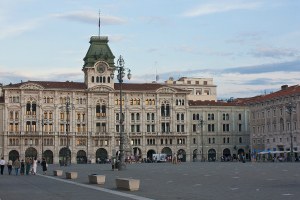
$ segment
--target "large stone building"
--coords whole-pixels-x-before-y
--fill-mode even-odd
[[[300,112],[300,86],[296,85],[288,87],[288,85],[283,85],[280,90],[269,94],[241,100],[248,105],[250,110],[250,126],[251,148],[254,155],[260,152],[277,152],[278,157],[281,151],[288,159],[290,150],[293,145],[294,156],[295,158],[299,156],[300,144],[300,118],[299,120]]]
[[[103,160],[115,156],[120,144],[120,130],[125,132],[125,148],[127,156],[131,155],[138,159],[152,158],[153,153],[166,153],[170,158],[175,152],[184,161],[191,161],[201,155],[205,160],[219,160],[221,156],[231,157],[244,153],[248,156],[250,151],[249,130],[249,110],[243,103],[231,102],[216,102],[216,88],[211,78],[181,78],[177,81],[169,80],[162,84],[158,83],[122,83],[122,100],[120,96],[120,84],[117,79],[111,76],[116,68],[115,57],[109,47],[107,37],[92,36],[90,40],[90,46],[84,60],[84,64],[82,70],[84,74],[84,82],[77,82],[29,81],[1,86],[0,109],[0,153],[6,159],[33,157],[41,158],[42,154],[51,163],[57,163],[64,160],[69,154],[72,163],[84,163],[88,160],[94,162],[99,159]],[[123,109],[120,117],[120,103]],[[121,118],[124,122],[120,123]]]

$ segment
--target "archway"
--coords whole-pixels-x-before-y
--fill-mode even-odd
[[[25,157],[28,158],[26,157],[33,158],[37,158],[37,150],[35,148],[31,147],[29,147],[25,152]]]
[[[96,152],[96,161],[98,164],[102,163],[106,163],[107,157],[108,159],[108,154],[106,149],[102,148],[99,148]]]
[[[245,155],[244,149],[238,149],[238,159],[241,160],[242,160],[242,156],[246,156]]]
[[[79,150],[77,153],[77,158],[76,156],[77,162],[77,164],[86,164],[87,163],[87,159],[86,152],[83,150]]]
[[[130,159],[133,159],[134,157],[135,161],[140,161],[138,160],[142,158],[142,152],[140,148],[136,147],[134,147],[133,150],[133,157]]]
[[[153,160],[152,161],[153,155],[154,154],[156,154],[155,150],[151,149],[152,150],[148,150],[147,155],[147,162],[152,162]]]
[[[67,165],[71,164],[71,153],[70,149],[69,149],[66,147],[62,148],[59,152],[59,161],[60,165]]]
[[[45,159],[48,164],[53,164],[53,152],[50,150],[46,150],[45,152],[44,150],[44,155],[43,155]]]
[[[14,162],[18,157],[19,159],[19,152],[15,150],[13,150],[9,152],[9,160],[12,160]]]
[[[208,152],[208,161],[215,161],[216,159],[216,153],[215,149],[209,149]]]
[[[198,150],[196,149],[194,150],[193,151],[193,160],[194,162],[197,161],[197,154]]]
[[[178,150],[177,153],[178,161],[182,162],[186,162],[186,151],[182,149]]]
[[[224,161],[230,161],[231,159],[231,154],[229,149],[227,148],[226,147],[223,151],[223,157]]]
[[[172,159],[172,150],[168,147],[164,147],[161,152],[167,155],[167,161],[171,161]]]

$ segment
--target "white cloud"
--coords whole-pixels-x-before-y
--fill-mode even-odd
[[[41,19],[36,19],[38,20],[27,21],[23,23],[11,25],[7,25],[5,24],[1,25],[0,39],[4,39],[10,37],[14,37],[20,35],[21,35],[26,32],[30,31],[37,28],[41,22],[43,20]]]
[[[246,1],[215,1],[212,3],[203,4],[190,10],[186,11],[183,15],[187,17],[195,17],[199,16],[212,14],[217,13],[226,12],[236,10],[250,10],[258,8],[261,4],[260,2]]]
[[[250,54],[256,57],[266,57],[278,59],[289,57],[295,57],[299,55],[299,50],[290,48],[285,48],[267,47],[257,47],[248,54]]]
[[[51,15],[58,18],[61,18],[76,21],[93,24],[98,23],[99,15],[93,11],[90,11],[87,10],[83,11],[76,11],[64,13],[58,13]],[[122,24],[126,23],[126,20],[115,16],[102,15],[100,16],[101,22],[101,24],[110,25],[115,25]]]

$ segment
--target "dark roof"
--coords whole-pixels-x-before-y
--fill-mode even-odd
[[[68,81],[64,82],[41,81],[26,81],[28,82],[23,82],[14,84],[10,84],[3,87],[8,88],[18,88],[22,86],[23,85],[31,83],[40,85],[46,89],[76,89],[83,90],[87,89],[85,83],[81,82],[72,82]],[[169,87],[171,86],[162,84],[154,83],[123,83],[122,86],[122,90],[127,91],[155,91],[160,88],[165,87],[171,88]],[[120,84],[115,82],[114,87],[115,91],[120,89]],[[170,87],[179,92],[186,92],[188,91],[181,89],[172,87]]]
[[[189,91],[177,88],[171,87],[168,85],[156,83],[123,83],[122,86],[122,90],[133,91],[155,91],[159,89],[159,88],[166,87],[171,88],[179,92],[189,92]],[[114,89],[117,90],[121,89],[120,88],[120,84],[119,83],[115,83],[114,85]]]
[[[80,82],[72,82],[68,81],[64,82],[60,82],[44,81],[26,81],[28,82],[23,82],[15,84],[10,84],[5,86],[5,88],[17,88],[23,85],[31,83],[40,85],[45,88],[48,89],[86,89],[86,85],[84,83]]]
[[[262,95],[249,98],[241,98],[233,100],[236,101],[239,103],[243,103],[247,104],[258,103],[262,102],[276,99],[289,96],[292,96],[296,94],[300,95],[300,87],[299,85],[295,85],[293,86],[287,87],[280,90],[276,92],[271,93],[266,95]]]
[[[191,101],[191,100],[187,103],[189,103],[189,106],[243,106],[246,104],[234,102],[224,102],[208,101],[200,101],[202,100],[195,101]]]

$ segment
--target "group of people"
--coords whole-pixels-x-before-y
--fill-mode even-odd
[[[20,161],[18,157],[17,159],[13,161],[11,160],[8,160],[7,164],[6,162],[3,157],[2,157],[0,161],[1,175],[3,175],[3,174],[5,166],[6,164],[8,169],[8,174],[11,175],[14,168],[15,172],[15,175],[24,175],[24,174],[28,175],[30,174],[35,175],[37,172],[37,166],[39,162],[38,161],[36,158],[30,158],[28,157]],[[43,174],[46,174],[47,168],[47,164],[45,158],[43,158],[41,164],[43,172]]]

